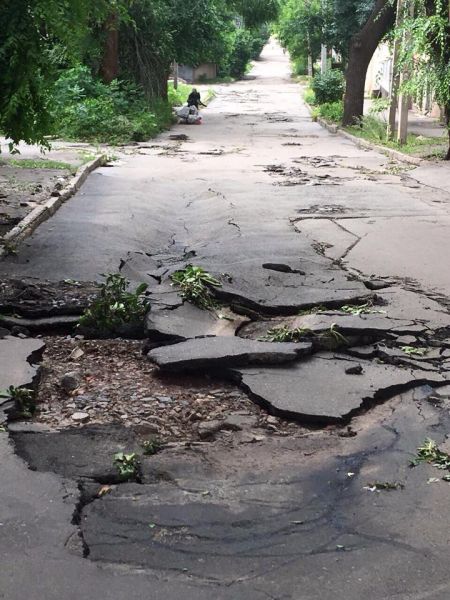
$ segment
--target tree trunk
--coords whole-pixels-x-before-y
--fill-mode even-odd
[[[344,110],[343,125],[351,125],[358,121],[363,115],[365,81],[368,67],[371,59],[381,40],[394,24],[395,20],[395,9],[388,0],[377,0],[374,8],[369,18],[361,30],[353,36],[350,42],[348,66],[346,72],[346,91],[344,101]]]
[[[119,25],[117,13],[111,13],[104,25],[105,36],[106,36],[103,52],[102,62],[100,68],[100,73],[104,82],[108,84],[118,77],[119,71]]]

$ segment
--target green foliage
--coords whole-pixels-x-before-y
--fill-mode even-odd
[[[278,15],[280,7],[280,0],[231,0],[231,6],[243,17],[246,28],[255,28],[271,21],[275,21]]]
[[[368,484],[362,489],[366,489],[370,491],[392,491],[403,490],[406,486],[402,483],[397,481],[389,482],[382,482],[377,481]]]
[[[359,316],[362,314],[384,314],[387,312],[383,310],[378,310],[373,308],[373,303],[370,301],[359,305],[344,305],[338,310],[352,315]]]
[[[191,86],[182,83],[178,83],[178,89],[174,89],[173,82],[170,82],[168,88],[168,96],[169,104],[174,107],[177,106],[182,106],[187,100],[192,88]]]
[[[336,348],[348,345],[348,340],[339,332],[337,324],[333,323],[328,330],[322,333],[315,333],[308,328],[299,327],[295,328],[291,328],[286,325],[276,327],[269,330],[264,338],[266,341],[275,342],[299,342],[303,340],[307,337],[316,341],[319,345],[331,348]],[[320,310],[316,312],[321,312]]]
[[[26,418],[31,418],[36,411],[36,407],[34,397],[34,393],[32,389],[20,387],[11,386],[6,390],[0,393],[0,398],[8,398],[14,401],[16,409],[21,417]]]
[[[304,76],[308,74],[308,63],[307,58],[302,56],[291,59],[292,74],[296,76]]]
[[[343,59],[344,65],[348,57],[349,45],[352,36],[360,30],[370,15],[375,5],[375,0],[330,0],[323,4],[324,8],[325,35],[326,43],[340,53]]]
[[[416,457],[411,462],[411,466],[416,466],[421,463],[425,462],[431,464],[435,467],[442,470],[450,470],[450,455],[440,450],[434,440],[427,438],[422,445],[418,449]]]
[[[445,108],[446,120],[450,136],[450,24],[448,0],[415,0],[415,14],[412,18],[406,10],[405,18],[403,24],[395,30],[395,35],[400,42],[400,56],[398,68],[407,70],[409,74],[403,85],[403,91],[416,98],[423,98],[426,93],[433,93],[437,103]],[[450,148],[446,158],[450,160]]]
[[[48,147],[48,143],[44,136],[49,133],[51,121],[48,106],[50,88],[57,75],[57,66],[71,61],[82,53],[83,43],[89,31],[90,26],[102,19],[111,4],[105,0],[94,2],[87,0],[75,0],[71,3],[60,0],[8,0],[0,3],[0,130],[15,143],[23,140],[28,143],[38,143]]]
[[[263,26],[257,29],[236,28],[229,33],[226,38],[222,54],[218,64],[219,77],[230,76],[236,79],[240,78],[246,73],[250,60],[255,60],[259,57],[264,46],[268,41],[270,34],[267,27]]]
[[[59,161],[44,159],[11,159],[6,163],[12,166],[19,168],[28,169],[39,169],[62,170],[67,170],[71,171],[73,168],[71,164]]]
[[[143,442],[142,446],[144,454],[144,455],[149,456],[155,455],[157,453],[162,449],[163,445],[160,441],[156,440],[147,440]]]
[[[324,119],[331,122],[336,123],[341,123],[342,121],[344,110],[343,101],[339,101],[335,102],[331,102],[320,105],[317,110],[317,114]]]
[[[7,0],[0,3],[0,130],[16,144],[21,140],[49,147],[47,136],[52,133],[75,139],[103,142],[121,142],[146,139],[171,122],[171,114],[167,99],[167,83],[171,62],[196,65],[202,62],[215,62],[226,66],[224,75],[242,76],[250,59],[258,57],[269,30],[260,26],[277,16],[279,0],[197,0],[191,3],[184,0],[72,0]],[[119,60],[123,75],[141,87],[115,81],[107,87],[90,74],[96,75],[102,60],[108,19],[116,13],[119,25]],[[237,22],[244,20],[247,29],[237,29]],[[170,100],[178,103],[181,97],[172,93]],[[89,66],[83,68],[77,65],[84,62]]]
[[[134,292],[129,292],[128,287],[130,282],[120,274],[110,274],[105,276],[107,281],[101,285],[99,296],[85,312],[79,320],[79,325],[84,328],[92,329],[106,333],[113,333],[125,326],[130,325],[138,325],[142,323],[148,308],[148,301],[144,295],[148,287],[145,283],[140,284]]]
[[[288,49],[293,60],[295,61],[297,73],[301,65],[303,73],[307,72],[308,57],[310,57],[314,63],[320,55],[321,43],[323,38],[324,18],[322,2],[319,0],[286,0],[282,6],[278,23],[276,27],[278,37],[282,45]]]
[[[325,334],[327,336],[335,342],[337,346],[342,345],[347,345],[348,341],[346,337],[341,334],[338,329],[337,323],[333,323]]]
[[[145,98],[142,89],[136,84],[115,80],[111,84],[106,84],[94,77],[86,66],[79,65],[64,71],[54,86],[52,104],[53,129],[54,133],[66,139],[85,140],[98,142],[119,143],[130,141],[143,141],[153,136],[170,123],[171,115],[169,106],[161,102],[151,107]]]
[[[313,63],[319,59],[322,42],[338,51],[344,65],[348,57],[350,40],[355,33],[359,31],[372,12],[376,0],[284,0],[276,29],[282,45],[288,49],[294,61],[301,61],[300,64],[306,69],[308,56],[310,56]]]
[[[230,59],[229,68],[229,73],[232,77],[239,78],[245,74],[247,66],[253,55],[253,42],[251,32],[245,29],[238,29],[235,34],[234,42]]]
[[[182,297],[189,302],[203,309],[210,309],[217,305],[211,292],[211,287],[220,287],[221,283],[202,268],[197,266],[188,265],[185,269],[173,273],[171,277],[173,282],[180,287]]]
[[[127,453],[119,452],[114,455],[114,459],[113,463],[118,472],[121,479],[127,481],[132,479],[136,479],[139,474],[139,459],[135,453]]]
[[[345,87],[345,82],[344,77],[341,71],[336,69],[330,69],[323,73],[317,73],[313,79],[311,88],[314,91],[317,104],[334,103],[342,100]]]
[[[17,246],[18,245],[13,242],[8,240],[4,239],[0,240],[0,247],[3,251],[6,256],[14,256],[18,254]]]
[[[306,103],[310,105],[315,105],[316,103],[316,97],[314,92],[311,88],[307,88],[303,93],[303,97]]]
[[[408,346],[402,346],[401,349],[405,354],[411,355],[424,356],[428,353],[428,349],[427,348]]]
[[[235,28],[229,4],[223,0],[197,0],[193,3],[182,0],[140,0],[131,4],[129,11],[131,19],[121,27],[120,61],[123,71],[142,85],[147,97],[151,99],[156,97],[165,99],[167,94],[167,81],[172,61],[195,66],[203,62],[220,62],[225,54],[228,46],[228,36]]]
[[[378,144],[401,151],[406,154],[428,157],[443,158],[443,154],[445,150],[445,138],[441,137],[430,138],[409,133],[406,144],[401,145],[395,140],[388,139],[387,130],[387,123],[379,118],[369,114],[362,117],[356,125],[346,128],[349,132],[356,136]]]
[[[276,327],[268,330],[266,335],[264,339],[271,342],[298,342],[302,340],[305,336],[311,334],[311,330],[307,328],[290,328],[286,325]]]

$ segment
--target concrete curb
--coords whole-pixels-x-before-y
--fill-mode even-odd
[[[368,141],[345,131],[337,125],[329,123],[318,116],[317,122],[333,134],[338,134],[348,139],[360,147],[377,151],[386,155],[391,158],[398,160],[417,166],[429,165],[434,164],[424,159],[407,155],[397,150],[388,148]]]
[[[75,176],[65,188],[61,192],[59,196],[49,198],[45,203],[40,205],[35,208],[12,229],[0,239],[0,243],[5,242],[11,244],[19,242],[31,235],[36,228],[56,213],[59,208],[80,189],[90,173],[107,162],[107,158],[106,154],[102,154],[93,160],[81,166],[77,171]],[[0,246],[0,258],[6,255],[7,251]]]

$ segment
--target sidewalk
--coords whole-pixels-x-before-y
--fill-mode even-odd
[[[0,238],[15,226],[35,208],[45,202],[52,196],[57,197],[62,189],[67,185],[74,175],[78,168],[92,160],[99,154],[98,148],[86,143],[73,143],[58,141],[52,142],[52,150],[42,153],[39,146],[22,144],[18,146],[19,153],[11,155],[6,138],[0,138]]]

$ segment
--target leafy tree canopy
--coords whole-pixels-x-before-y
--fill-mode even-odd
[[[47,107],[48,99],[48,87],[55,74],[55,68],[58,63],[71,60],[80,53],[90,23],[100,20],[106,12],[109,2],[102,0],[94,3],[89,0],[75,0],[69,3],[58,0],[3,0],[0,4],[0,66],[0,130],[16,144],[20,139],[30,143],[37,142],[45,145],[44,133],[49,128]]]

